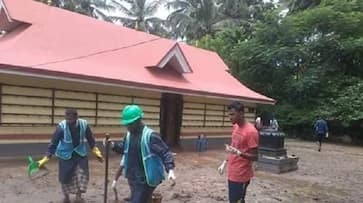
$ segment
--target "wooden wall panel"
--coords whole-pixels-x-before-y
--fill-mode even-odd
[[[98,104],[98,108],[104,110],[110,110],[119,111],[120,113],[121,109],[125,108],[123,107],[127,105],[124,104],[110,103],[105,103],[102,101],[101,100]]]
[[[120,119],[118,118],[98,118],[97,123],[98,121],[98,125],[120,125]]]
[[[128,96],[124,96],[110,95],[99,94],[99,101],[108,102],[112,102],[119,103],[128,104],[132,102],[132,97]]]
[[[39,88],[25,87],[16,86],[2,85],[2,94],[9,94],[33,96],[47,97],[51,97],[52,95],[52,93],[50,89]]]
[[[119,118],[121,113],[120,112],[120,111],[104,110],[98,110],[98,116],[101,117],[108,117],[115,118]]]
[[[203,120],[204,116],[202,115],[185,115],[184,113],[183,118],[183,120]]]
[[[80,118],[86,119],[91,125],[120,126],[120,114],[124,106],[133,102],[141,105],[145,112],[145,120],[150,123],[146,124],[156,127],[159,127],[160,102],[158,97],[152,98],[141,97],[126,95],[118,95],[104,94],[92,92],[64,90],[47,88],[28,87],[12,85],[1,84],[1,118],[0,126],[13,125],[35,125],[39,124],[46,125],[55,125],[59,122],[64,119],[65,108],[76,108]]]
[[[204,109],[188,109],[184,108],[183,113],[186,114],[199,115],[203,115],[204,113]]]
[[[44,129],[40,126],[53,129],[58,122],[64,119],[64,112],[66,108],[76,108],[81,118],[87,119],[94,131],[101,132],[105,131],[114,132],[125,131],[125,127],[120,125],[120,114],[125,105],[133,103],[141,105],[144,110],[144,122],[156,130],[159,128],[160,106],[160,93],[149,93],[146,90],[144,95],[140,93],[132,95],[132,91],[126,93],[122,90],[120,95],[101,91],[93,92],[88,88],[84,89],[88,91],[81,91],[81,87],[76,91],[64,89],[43,88],[1,84],[0,125],[2,128],[11,126],[16,133],[18,127],[26,128],[30,125],[34,126],[34,129]],[[182,133],[196,133],[200,132],[219,133],[227,132],[232,128],[226,110],[226,106],[231,102],[220,99],[201,98],[190,96],[184,96],[184,105],[182,125]],[[246,104],[246,119],[250,121],[254,121],[255,115],[255,107],[251,104]],[[52,93],[54,91],[54,98]],[[0,134],[4,132],[0,131]]]
[[[15,114],[34,115],[50,115],[51,113],[51,108],[49,107],[30,106],[26,106],[10,105],[3,105],[2,108],[3,108],[2,113],[9,114]]]
[[[51,102],[52,102],[50,98],[37,98],[26,96],[19,96],[7,95],[3,95],[2,100],[2,104],[13,104],[22,105],[41,106],[51,106]]]
[[[183,113],[183,119],[182,126],[185,127],[197,127],[195,126],[204,127],[212,126],[217,127],[222,127],[224,124],[224,118],[223,118],[225,113],[224,110],[225,106],[220,104],[201,103],[189,102],[185,102]]]
[[[135,97],[133,103],[138,104],[142,106],[144,105],[151,106],[160,106],[160,101],[159,99],[155,99],[141,98]]]
[[[85,100],[95,101],[96,99],[96,95],[95,93],[77,92],[67,91],[57,90],[55,93],[55,97],[58,98],[67,99]]]
[[[206,104],[206,109],[209,110],[214,110],[219,111],[217,112],[223,111],[224,107],[224,105],[218,105],[210,104]]]
[[[96,105],[96,103],[91,101],[84,101],[74,100],[60,99],[56,98],[55,101],[55,106],[60,107],[77,108],[86,108],[95,109]]]
[[[188,126],[203,126],[204,122],[202,121],[194,121],[184,120],[182,124],[182,125],[187,127]]]
[[[6,114],[2,116],[2,122],[4,123],[8,123],[13,124],[20,123],[29,125],[30,124],[49,124],[51,121],[51,117],[49,116],[37,116],[27,115],[28,116],[21,115],[8,115]]]

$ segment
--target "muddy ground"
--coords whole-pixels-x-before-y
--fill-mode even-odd
[[[247,202],[265,202],[269,203],[280,202],[334,202],[338,203],[347,202],[363,202],[363,147],[355,147],[332,144],[324,144],[322,152],[317,152],[315,143],[295,140],[286,140],[286,147],[289,154],[295,154],[300,157],[298,164],[300,168],[296,171],[277,175],[259,171],[256,172],[256,176],[248,188]],[[223,150],[211,150],[202,155],[192,152],[181,152],[176,155],[176,169],[177,183],[175,187],[171,187],[170,183],[165,182],[157,188],[157,192],[163,193],[163,203],[179,203],[183,202],[198,203],[207,203],[228,202],[225,176],[218,175],[216,169],[224,156]],[[33,181],[29,180],[26,173],[27,167],[26,160],[1,160],[0,165],[1,169],[0,178],[0,202],[8,203],[19,202],[25,203],[30,202],[61,202],[62,196],[61,190],[57,180],[57,160],[52,160],[47,166],[50,171],[48,175]],[[104,167],[93,158],[90,162],[91,178],[88,191],[84,197],[87,202],[103,203]],[[129,193],[125,179],[120,179],[118,188],[121,198],[126,197]],[[112,178],[119,161],[119,157],[113,155],[110,160],[110,174]],[[108,194],[110,201],[115,197],[110,190]]]

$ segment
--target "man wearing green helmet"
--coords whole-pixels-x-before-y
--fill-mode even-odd
[[[155,189],[165,178],[165,170],[168,174],[168,180],[175,181],[174,169],[175,165],[173,156],[169,148],[161,138],[161,136],[145,125],[142,120],[144,114],[141,108],[137,105],[126,105],[121,114],[121,124],[126,126],[128,131],[124,140],[123,149],[123,154],[119,168],[115,176],[112,186],[115,189],[117,180],[121,174],[127,178],[131,191],[131,203],[145,203],[150,201],[152,194]]]

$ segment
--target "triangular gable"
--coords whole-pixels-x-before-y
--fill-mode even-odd
[[[7,10],[4,3],[3,4],[3,0],[0,0],[0,10],[2,13],[3,11],[6,16],[9,22],[11,21],[11,19]]]
[[[8,26],[10,25],[12,21],[6,8],[5,5],[2,0],[0,0],[0,34],[1,34],[6,31]]]
[[[178,43],[175,43],[175,44],[162,58],[159,63],[155,66],[153,67],[157,67],[161,69],[165,69],[166,67],[170,67],[181,74],[187,73],[191,73],[193,72]]]
[[[0,0],[0,36],[5,34],[9,32],[16,27],[23,23],[12,19],[3,1],[4,0]]]

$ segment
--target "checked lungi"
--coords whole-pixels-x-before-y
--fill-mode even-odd
[[[71,159],[69,160],[64,160],[60,159],[59,162],[59,181],[61,182],[62,190],[64,194],[70,194],[85,193],[87,189],[89,178],[88,161],[87,157],[82,157],[74,153]]]

